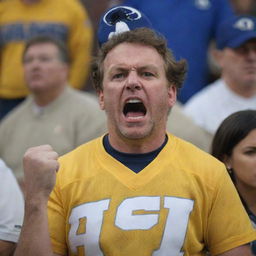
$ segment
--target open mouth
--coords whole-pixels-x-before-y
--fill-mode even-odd
[[[136,118],[143,117],[145,116],[147,111],[142,101],[138,99],[129,99],[125,104],[123,110],[123,115],[124,113],[125,117]]]

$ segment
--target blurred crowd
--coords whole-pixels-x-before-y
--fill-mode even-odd
[[[153,28],[164,35],[175,58],[187,60],[188,73],[183,86],[178,95],[178,101],[171,111],[167,126],[167,130],[177,136],[194,144],[206,152],[211,153],[225,163],[239,189],[244,205],[254,224],[256,211],[252,212],[248,206],[252,204],[251,198],[247,201],[246,189],[240,185],[246,182],[233,169],[240,170],[230,162],[224,156],[227,152],[219,156],[215,155],[221,140],[219,128],[223,121],[233,113],[250,109],[248,120],[255,118],[256,102],[256,0],[196,0],[192,1],[170,0],[79,0],[0,0],[0,160],[0,178],[0,189],[5,200],[2,204],[0,199],[0,244],[0,253],[6,251],[11,255],[17,242],[23,211],[17,211],[16,216],[8,218],[6,216],[15,209],[23,207],[23,178],[22,157],[29,147],[49,143],[61,155],[90,140],[103,134],[107,131],[105,115],[99,108],[97,97],[89,75],[91,60],[99,48],[98,35],[98,25],[104,12],[115,5],[125,5],[139,9],[149,18]],[[244,30],[253,26],[252,31],[244,36]],[[253,134],[251,141],[255,140],[255,127],[251,127]],[[232,122],[239,122],[239,118],[233,117]],[[256,151],[256,143],[252,150]],[[234,147],[240,144],[240,139]],[[256,185],[251,185],[255,191]],[[247,137],[248,132],[241,140]],[[214,137],[213,149],[211,146]],[[15,227],[11,226],[10,221]]]

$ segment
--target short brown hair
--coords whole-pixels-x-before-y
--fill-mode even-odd
[[[26,43],[23,52],[22,60],[24,61],[24,57],[26,53],[31,46],[46,43],[50,43],[56,46],[58,50],[59,54],[59,59],[63,62],[68,64],[70,63],[70,59],[68,50],[64,42],[51,36],[45,35],[41,35],[30,38]]]
[[[94,86],[97,92],[103,90],[103,85],[102,85],[104,73],[103,68],[103,63],[108,53],[114,48],[118,45],[125,42],[132,43],[136,43],[152,47],[156,49],[157,51],[163,58],[165,65],[166,76],[169,83],[174,85],[177,89],[181,88],[184,80],[187,69],[186,68],[186,61],[184,60],[176,61],[173,56],[172,52],[168,49],[167,44],[165,38],[157,33],[151,29],[147,28],[139,28],[121,33],[114,36],[105,43],[104,43],[99,51],[98,56],[93,59],[92,66],[92,78]]]

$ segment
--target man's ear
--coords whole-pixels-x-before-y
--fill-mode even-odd
[[[176,102],[177,98],[177,90],[176,86],[172,85],[170,85],[168,89],[168,96],[169,102],[168,100],[169,104],[169,107],[173,107]]]
[[[222,66],[223,52],[222,50],[218,50],[218,49],[213,47],[210,51],[210,53],[212,64],[213,65],[220,70],[221,70]]]
[[[99,106],[100,104],[100,109],[103,110],[105,109],[104,99],[104,95],[102,90],[101,90],[97,92],[98,96]]]

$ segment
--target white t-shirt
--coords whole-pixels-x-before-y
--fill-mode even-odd
[[[242,110],[251,109],[256,109],[256,96],[249,98],[245,98],[238,95],[233,92],[229,88],[222,79],[219,79],[202,90],[196,94],[185,104],[184,108],[184,112],[194,120],[196,124],[197,124],[205,129],[210,133],[214,134],[219,126],[223,120],[231,114],[238,111]]]
[[[0,159],[0,192],[1,196],[0,203],[0,240],[8,241],[13,242],[17,242],[19,237],[20,232],[23,221],[24,213],[24,201],[22,193],[18,184],[11,170],[6,166],[4,162]]]

